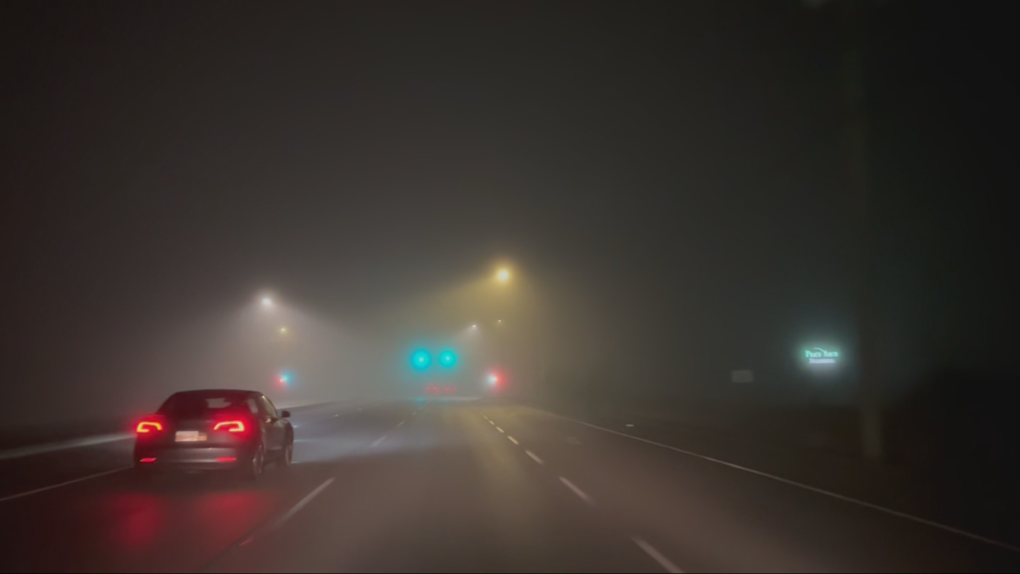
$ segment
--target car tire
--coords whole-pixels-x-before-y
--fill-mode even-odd
[[[286,446],[282,449],[278,463],[278,466],[283,469],[290,468],[293,462],[293,453],[294,445],[292,437],[287,443]]]
[[[261,479],[265,471],[265,446],[260,444],[253,455],[251,460],[244,471],[244,475],[247,480],[251,482],[256,482]]]

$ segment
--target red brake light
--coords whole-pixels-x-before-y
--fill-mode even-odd
[[[143,458],[139,460],[142,463],[154,463],[156,460],[156,458]]]
[[[245,433],[246,427],[243,421],[224,421],[222,422],[216,423],[213,429],[215,431],[225,431],[233,433]]]
[[[225,463],[229,463],[236,462],[237,459],[234,457],[218,457],[216,462]]]
[[[136,433],[141,434],[148,434],[154,432],[163,432],[163,426],[160,422],[154,421],[142,421],[137,425],[136,429]]]

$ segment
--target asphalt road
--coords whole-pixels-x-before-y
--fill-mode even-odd
[[[689,571],[1020,571],[1020,553],[730,466],[627,437],[627,429],[598,429],[529,407],[488,402],[452,400],[365,405],[338,405],[295,413],[296,437],[295,465],[287,471],[271,471],[258,486],[239,484],[222,477],[179,477],[139,487],[123,469],[130,465],[130,441],[119,441],[0,461],[0,516],[3,522],[0,568],[4,571],[332,571]]]

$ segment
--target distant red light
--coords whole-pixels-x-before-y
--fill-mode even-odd
[[[217,457],[217,462],[224,463],[229,463],[236,462],[237,459],[234,457],[219,457],[218,459]]]
[[[141,464],[142,463],[146,463],[146,464],[150,463],[154,463],[156,460],[156,458],[144,458],[140,459]]]

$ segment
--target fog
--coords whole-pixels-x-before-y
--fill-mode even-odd
[[[531,15],[510,10],[491,20],[468,10],[448,19],[413,9],[405,20],[374,8],[321,7],[270,38],[263,33],[279,20],[270,10],[211,7],[206,15],[234,23],[222,30],[203,27],[201,15],[150,7],[82,28],[88,9],[30,13],[17,41],[24,51],[8,106],[3,221],[6,390],[17,422],[110,416],[150,409],[174,390],[210,386],[256,388],[281,402],[400,396],[420,391],[427,376],[409,369],[409,352],[455,347],[463,359],[455,376],[476,391],[486,369],[505,368],[514,392],[576,400],[590,389],[619,398],[663,397],[696,403],[856,405],[859,313],[852,304],[857,272],[851,262],[854,199],[844,185],[838,21],[829,13],[753,1],[733,10],[706,4],[661,5],[621,21],[613,11],[552,10],[539,30]],[[1007,343],[1016,309],[1003,274],[1015,255],[1002,197],[973,192],[994,189],[1001,146],[990,145],[995,124],[975,114],[987,105],[962,103],[992,93],[991,74],[941,57],[972,48],[904,31],[903,22],[943,17],[906,2],[877,13],[869,46],[873,263],[867,286],[882,400],[890,405],[937,374],[959,368],[994,380],[1016,374]],[[826,371],[806,367],[805,348],[838,348],[841,364]],[[514,272],[507,285],[493,283],[500,264]],[[754,385],[733,383],[737,370],[754,372]],[[434,41],[465,29],[464,45]],[[258,302],[270,292],[278,305],[269,313]],[[283,370],[293,373],[291,385],[276,382]],[[164,22],[157,32],[141,22]]]

